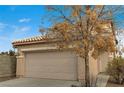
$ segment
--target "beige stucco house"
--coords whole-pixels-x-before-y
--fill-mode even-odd
[[[56,41],[54,40],[47,40],[41,36],[36,36],[38,37],[35,37],[19,40],[13,42],[13,45],[15,49],[16,47],[18,52],[17,57],[17,65],[16,76],[18,77],[22,77],[41,78],[54,79],[69,80],[76,80],[84,82],[85,78],[85,67],[84,63],[80,57],[74,53],[71,49],[59,51],[56,45]],[[100,72],[104,72],[107,64],[108,60],[112,59],[111,58],[110,54],[106,53],[102,54],[104,55],[100,55],[100,56],[97,60],[93,59],[90,55],[90,77],[92,82],[94,82],[97,74]]]

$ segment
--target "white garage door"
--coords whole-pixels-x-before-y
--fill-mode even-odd
[[[45,53],[41,52],[27,52],[29,53],[25,53],[25,59],[26,65],[25,69],[26,71],[25,76],[28,77],[41,78],[58,79],[73,80],[77,80],[77,57],[73,54],[75,53],[69,52],[43,52]]]

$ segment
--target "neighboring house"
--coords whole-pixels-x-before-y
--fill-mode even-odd
[[[17,48],[18,53],[17,58],[17,69],[16,73],[17,77],[22,77],[41,78],[54,79],[69,80],[76,80],[84,82],[85,76],[85,67],[83,59],[82,59],[71,50],[72,49],[64,50],[61,51],[57,48],[56,43],[57,41],[50,39],[51,40],[47,40],[41,36],[37,36],[37,37],[28,38],[26,39],[18,40],[14,42],[13,43],[14,48]],[[90,75],[91,81],[94,81],[96,77],[96,75],[100,72],[104,72],[106,67],[107,62],[111,59],[111,58],[108,53],[104,53],[103,55],[99,55],[101,56],[96,60],[90,56]]]

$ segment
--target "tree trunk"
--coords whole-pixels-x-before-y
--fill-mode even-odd
[[[89,52],[87,52],[85,56],[85,85],[86,87],[90,87],[90,78],[89,65],[89,55],[88,57]]]

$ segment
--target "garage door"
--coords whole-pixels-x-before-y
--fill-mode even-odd
[[[56,79],[73,80],[77,80],[77,59],[75,55],[73,54],[75,53],[69,52],[43,52],[45,53],[41,52],[27,52],[29,53],[25,53],[25,60],[26,64],[25,71],[26,69],[25,77],[43,78]]]

